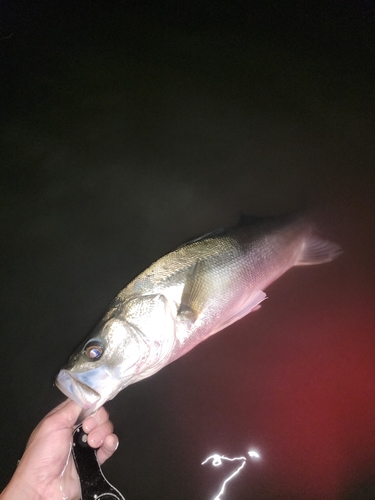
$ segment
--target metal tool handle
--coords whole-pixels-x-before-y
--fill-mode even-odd
[[[87,435],[82,429],[82,425],[79,425],[73,433],[73,440],[72,453],[80,481],[81,489],[81,500],[125,500],[121,493],[106,480],[97,459],[96,450],[89,446],[87,442]]]

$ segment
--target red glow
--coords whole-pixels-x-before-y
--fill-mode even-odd
[[[268,305],[210,340],[187,361],[193,362],[198,372],[186,385],[193,384],[188,392],[193,402],[190,417],[210,450],[219,449],[227,455],[242,455],[251,446],[255,446],[263,457],[260,465],[245,480],[248,484],[248,491],[266,491],[279,499],[343,499],[348,491],[354,491],[375,475],[375,348],[372,313],[367,304],[353,304],[350,297],[340,297],[339,290],[334,304],[327,303],[322,309],[320,298],[304,306],[305,293],[290,304],[288,295],[275,300],[271,319]],[[204,380],[205,388],[197,389],[199,378]],[[206,411],[212,417],[209,425]],[[275,296],[277,291],[273,290],[269,297]],[[217,373],[213,369],[213,362],[217,367]],[[255,492],[249,499],[257,498]]]

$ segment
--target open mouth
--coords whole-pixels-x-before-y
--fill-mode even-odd
[[[78,404],[83,410],[87,410],[91,409],[94,411],[101,398],[100,394],[84,383],[78,380],[66,370],[61,370],[58,375],[55,383],[61,392]]]

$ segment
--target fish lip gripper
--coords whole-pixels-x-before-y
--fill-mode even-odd
[[[96,450],[89,446],[87,442],[87,435],[83,430],[81,424],[73,431],[73,437],[72,454],[76,467],[80,482],[81,492],[81,500],[126,500],[123,496],[115,487],[111,485],[105,477],[97,460]]]

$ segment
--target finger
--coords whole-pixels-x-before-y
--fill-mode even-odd
[[[82,426],[83,430],[88,434],[98,426],[108,421],[109,417],[108,413],[103,406],[101,408],[94,413],[94,414],[87,418],[83,421]]]
[[[72,428],[81,410],[81,408],[69,398],[49,412],[38,424],[31,434],[26,446],[26,450],[33,441],[35,436],[40,432],[44,435],[57,430],[68,429]]]
[[[65,423],[67,427],[72,427],[75,423],[82,409],[78,404],[73,401],[69,399],[66,404],[61,406],[56,413],[58,414],[60,419],[62,423]]]
[[[50,416],[59,411],[67,405],[68,405],[71,400],[68,397],[67,399],[57,406],[50,411],[46,416],[46,417]]]
[[[103,444],[97,452],[97,459],[100,465],[101,465],[109,458],[110,458],[117,449],[119,444],[119,440],[116,434],[108,434],[104,440]]]
[[[87,441],[91,447],[95,448],[99,448],[103,444],[106,437],[113,432],[113,426],[112,422],[108,421],[107,421],[98,426],[92,431],[88,434],[88,436]]]
[[[67,398],[67,400],[55,408],[49,413],[43,419],[40,424],[48,431],[59,429],[63,429],[72,428],[80,413],[82,408],[73,401]]]

